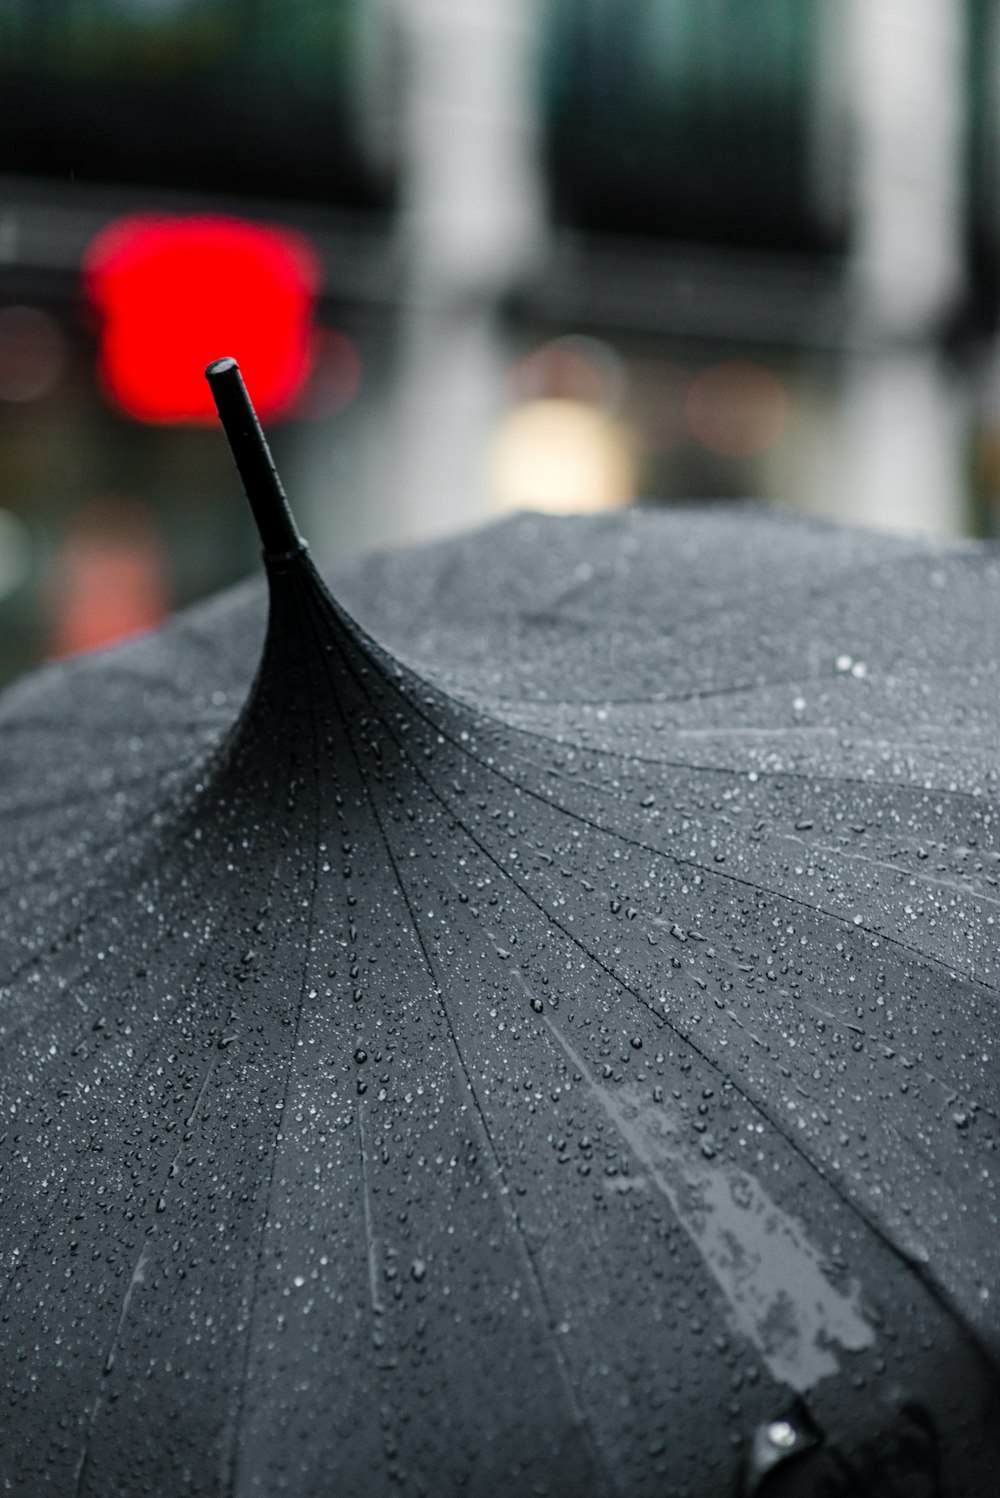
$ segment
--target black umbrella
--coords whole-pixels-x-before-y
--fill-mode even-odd
[[[2,715],[2,1341],[4,1356],[0,1481],[17,1494],[520,1495],[991,1494],[999,1458],[996,1003],[998,564],[994,548],[874,537],[758,510],[640,511],[589,519],[513,518],[471,536],[368,561],[327,592],[298,540],[231,360],[209,371],[261,526],[271,597],[265,643],[261,592],[246,585],[123,649],[43,670],[10,691]]]

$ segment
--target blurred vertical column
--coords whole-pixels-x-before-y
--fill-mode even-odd
[[[962,0],[847,0],[843,41],[851,151],[849,215],[852,225],[853,315],[836,460],[831,478],[838,511],[846,517],[875,525],[938,532],[960,530],[968,519],[962,458],[964,400],[944,366],[942,338],[963,289],[965,194],[965,15]]]
[[[976,60],[981,103],[979,172],[976,184],[979,197],[980,228],[996,278],[993,284],[994,297],[1000,282],[1000,0],[989,0],[980,35],[982,53]],[[978,461],[981,501],[985,501],[985,513],[980,514],[988,534],[996,536],[1000,527],[1000,307],[995,307],[992,336],[983,360]]]
[[[395,16],[402,35],[401,131],[403,175],[401,237],[404,272],[396,389],[392,405],[384,482],[379,484],[377,534],[383,538],[429,535],[481,518],[489,506],[481,466],[484,442],[503,402],[506,361],[500,314],[504,303],[541,250],[544,230],[538,149],[536,58],[538,11],[536,0],[396,0]]]

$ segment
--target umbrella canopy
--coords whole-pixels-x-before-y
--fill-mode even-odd
[[[43,670],[9,691],[2,713],[0,1341],[4,1348],[0,1476],[14,1493],[269,1495],[646,1495],[993,1494],[1000,1451],[1000,1237],[997,1207],[997,776],[1000,565],[994,548],[874,537],[755,509],[640,511],[572,521],[520,516],[466,537],[368,561],[327,590],[297,539],[227,361],[213,375],[264,535],[270,598],[245,585],[125,648]]]

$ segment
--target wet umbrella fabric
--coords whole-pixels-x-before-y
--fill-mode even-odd
[[[996,1012],[998,560],[992,547],[893,540],[723,506],[574,520],[516,517],[466,538],[372,560],[337,579],[335,604],[300,551],[269,561],[270,627],[261,589],[244,586],[125,649],[44,670],[9,692],[2,715],[2,1341],[4,1356],[0,1474],[15,1493],[622,1495],[766,1493],[994,1493],[999,1450]]]

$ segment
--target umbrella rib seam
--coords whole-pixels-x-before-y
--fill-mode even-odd
[[[532,738],[560,747],[565,743],[570,747],[625,763],[631,762],[658,768],[687,770],[699,774],[727,775],[741,777],[749,772],[737,766],[716,765],[653,757],[606,748],[590,746],[578,740],[564,740],[550,733],[509,723],[486,709],[470,703],[466,704],[484,720],[504,733]],[[926,796],[933,795],[955,800],[972,801],[978,807],[996,808],[1000,802],[966,791],[900,781],[832,775],[821,771],[776,770],[754,765],[753,770],[761,779],[788,779],[812,782],[829,782],[837,786],[846,785],[860,787],[864,789],[881,788]],[[405,701],[419,712],[417,705],[406,696]],[[403,696],[403,690],[390,681],[390,685]]]
[[[17,1276],[29,1264],[34,1247],[42,1239],[63,1205],[61,1195],[57,1195],[47,1216],[38,1224],[25,1251],[18,1260],[0,1291],[0,1310],[5,1305]],[[77,1151],[61,1184],[61,1192],[65,1191],[75,1180],[75,1173],[86,1160],[93,1148],[98,1135],[92,1132],[86,1144]],[[145,1069],[154,1059],[156,1052],[156,1038],[150,1041],[140,1061],[130,1075],[130,1083],[134,1085]],[[74,987],[97,969],[97,963],[92,963],[74,976],[72,982]],[[215,871],[207,865],[201,888],[208,884]],[[195,990],[204,989],[208,979],[202,976],[197,979]],[[205,947],[211,938],[207,929],[198,947]],[[21,1032],[23,1026],[4,1039],[15,1039]],[[157,1187],[157,1195],[162,1194],[162,1187]],[[192,948],[192,955],[199,949]]]
[[[318,893],[320,778],[315,713],[310,711],[309,720],[313,744],[312,760],[315,783],[314,816],[314,853],[307,932],[298,1005],[290,1045],[280,1110],[271,1151],[270,1168],[258,1232],[252,1288],[248,1306],[242,1368],[229,1451],[229,1480],[227,1486],[229,1498],[234,1498],[239,1480],[240,1453],[239,1448],[245,1408],[251,1350],[263,1255],[263,1248],[280,1145],[278,1137],[284,1126],[288,1096],[296,1063],[296,1049],[306,997],[311,945]],[[255,682],[255,689],[245,711],[258,702],[266,657],[266,652]],[[286,791],[291,778],[291,761],[286,757]]]
[[[406,665],[377,642],[330,594],[321,576],[313,569],[318,589],[355,648],[379,666],[384,683],[436,731],[442,731],[432,724],[420,706],[417,694],[396,680],[401,668],[422,690],[431,692],[437,697],[447,697],[442,688],[431,678],[424,677],[414,666]],[[790,770],[782,771],[759,768],[755,773],[766,779],[782,778],[809,781],[830,781],[838,785],[856,785],[865,788],[881,786],[908,792],[939,795],[962,800],[972,800],[977,806],[993,804],[969,792],[911,785],[904,782],[862,779],[855,777],[837,777],[819,772]],[[631,761],[656,767],[684,769],[699,773],[741,775],[742,771],[730,767],[705,765],[685,761],[656,759],[609,749],[589,750],[619,761]],[[540,739],[547,743],[559,743],[551,734],[510,724],[479,703],[472,703],[460,695],[456,698],[480,719],[503,734]],[[807,679],[837,680],[836,674]],[[572,740],[573,747],[587,750],[588,746]],[[738,690],[752,690],[749,686]]]
[[[936,1281],[897,1244],[889,1234],[870,1218],[864,1209],[845,1192],[835,1177],[830,1175],[808,1156],[792,1135],[786,1132],[759,1101],[737,1083],[730,1078],[739,1093],[768,1123],[810,1170],[826,1183],[848,1210],[854,1213],[883,1245],[917,1280],[975,1347],[988,1366],[1000,1373],[1000,1365],[980,1339],[951,1306],[949,1298]],[[719,1075],[723,1075],[720,1066],[688,1036],[666,1017],[657,1014],[634,989],[613,971],[574,934],[569,932],[552,913],[548,912],[538,902],[488,850],[430,783],[399,741],[387,723],[382,720],[401,757],[439,803],[505,878],[509,879],[531,904],[573,944],[600,967],[616,983],[642,1005],[655,1020],[691,1047],[696,1054]],[[732,880],[760,893],[771,894],[776,898],[791,899],[724,872],[721,877]],[[368,689],[358,678],[357,674],[341,650],[341,654],[354,679],[371,704],[374,711],[381,717]],[[587,820],[539,797],[547,805],[588,825]],[[819,907],[810,906],[807,902],[791,901],[820,914],[830,914]],[[631,839],[621,839],[652,853],[657,851]],[[476,760],[484,768],[496,773],[513,785],[501,772]],[[872,931],[891,943],[894,939]],[[906,944],[896,942],[905,950],[912,951]],[[595,826],[593,829],[604,833],[605,829]],[[857,928],[851,922],[851,929],[870,929],[865,927]],[[688,866],[687,861],[673,859]]]
[[[647,844],[616,829],[605,827],[524,783],[514,781],[495,765],[486,763],[469,747],[456,741],[443,726],[430,719],[416,700],[412,698],[387,675],[383,675],[383,680],[423,721],[429,729],[445,738],[457,753],[471,759],[482,769],[497,776],[517,792],[524,794],[596,831],[653,855],[673,862],[677,867],[690,868],[736,883],[749,890],[783,900],[813,913],[837,921],[852,931],[862,930],[911,954],[918,959],[946,968],[950,972],[959,972],[991,993],[1000,993],[999,987],[971,974],[968,969],[946,961],[930,953],[919,951],[897,937],[863,924],[859,926],[845,916],[767,886],[758,884],[727,871],[715,868]],[[496,720],[488,719],[491,725],[506,734],[516,735],[524,731],[507,726]],[[639,761],[698,771],[703,767],[663,761]],[[554,768],[551,773],[562,782],[569,778],[562,772]],[[531,764],[527,757],[513,750],[513,754]],[[622,759],[626,757],[609,753],[610,758]],[[981,798],[972,798],[979,806],[984,804]],[[416,774],[420,774],[418,767],[409,761]],[[441,803],[454,815],[447,802]],[[844,782],[864,785],[868,782]],[[530,735],[545,739],[545,735]],[[372,696],[365,690],[370,702]],[[720,771],[714,773],[739,773]],[[379,711],[373,701],[374,710]]]
[[[98,884],[89,886],[87,891],[91,908],[87,909],[72,926],[66,928],[56,937],[50,939],[48,950],[30,953],[4,976],[0,978],[0,989],[13,983],[28,969],[42,961],[50,954],[53,947],[59,947],[71,939],[79,937],[87,926],[100,918],[102,911],[97,908],[98,898],[113,881],[113,876],[120,880],[121,870],[117,864],[106,872]],[[149,863],[157,849],[162,853],[162,846],[154,836],[153,841],[128,855],[135,861],[132,870],[133,878],[138,878]],[[59,903],[54,899],[51,904]],[[134,882],[130,887],[134,889]]]
[[[620,1490],[600,1452],[594,1436],[589,1418],[581,1407],[561,1349],[551,1334],[555,1321],[534,1256],[518,1213],[510,1198],[505,1171],[494,1139],[485,1117],[444,999],[444,990],[438,979],[390,844],[354,746],[351,730],[338,698],[328,663],[324,658],[330,688],[352,757],[408,914],[409,922],[429,976],[439,997],[451,1041],[467,1088],[493,1159],[498,1179],[508,1194],[499,1193],[504,1209],[514,1223],[537,1295],[543,1310],[553,1356],[565,1387],[569,1408],[588,1444],[595,1469],[602,1470],[610,1493],[619,1494]],[[345,667],[363,694],[371,702],[367,687],[360,679],[337,640],[337,649]],[[309,619],[318,646],[322,646],[314,619]],[[325,602],[322,592],[317,596]]]

